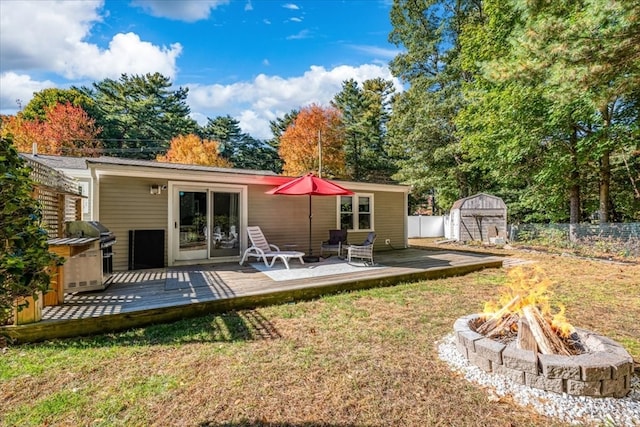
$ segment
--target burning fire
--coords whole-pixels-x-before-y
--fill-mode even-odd
[[[557,312],[553,313],[550,301],[552,293],[549,289],[553,284],[545,275],[540,267],[532,267],[526,268],[518,267],[509,271],[504,290],[500,295],[498,301],[489,301],[485,303],[482,320],[486,321],[490,319],[496,319],[515,314],[519,318],[523,316],[523,308],[528,307],[536,307],[557,335],[563,338],[569,338],[575,331],[574,327],[565,318],[565,307],[561,304],[557,304]],[[510,322],[509,327],[513,333],[518,330],[518,322]]]

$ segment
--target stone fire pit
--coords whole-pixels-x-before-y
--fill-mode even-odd
[[[586,330],[575,329],[585,350],[583,354],[568,356],[552,354],[543,354],[518,348],[516,342],[505,344],[486,337],[473,330],[470,325],[482,315],[472,314],[458,319],[454,325],[456,346],[459,352],[472,364],[485,371],[507,377],[519,384],[547,391],[578,396],[601,397],[624,397],[630,392],[633,369],[633,359],[623,347],[611,339]]]

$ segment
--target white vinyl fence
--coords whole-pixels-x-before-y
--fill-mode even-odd
[[[433,237],[441,237],[445,235],[444,228],[444,216],[424,216],[420,215],[418,216],[408,216],[408,238]]]

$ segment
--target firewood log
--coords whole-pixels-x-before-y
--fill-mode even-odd
[[[499,310],[490,317],[482,324],[476,329],[476,332],[485,335],[494,329],[495,329],[496,325],[501,321],[503,317],[511,312],[513,307],[520,301],[521,297],[517,294],[512,300]]]
[[[526,317],[521,317],[518,326],[517,347],[524,350],[529,350],[538,353],[538,348],[535,337],[532,332]]]
[[[497,337],[503,335],[507,335],[511,333],[513,325],[517,324],[520,316],[516,313],[510,313],[502,317],[502,318],[495,326],[492,330],[489,331],[484,335],[488,338],[492,338]]]
[[[524,317],[526,318],[537,345],[540,353],[545,354],[571,355],[571,353],[562,341],[552,329],[548,322],[544,318],[538,309],[534,305],[529,305],[522,308]]]

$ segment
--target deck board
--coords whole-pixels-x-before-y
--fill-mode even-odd
[[[248,264],[229,263],[137,271],[119,272],[110,277],[110,285],[103,291],[66,294],[63,305],[44,307],[41,322],[27,325],[1,327],[0,331],[19,342],[36,341],[46,339],[112,331],[179,319],[192,316],[290,301],[302,300],[336,292],[390,285],[403,282],[463,274],[488,267],[501,267],[503,258],[491,255],[411,248],[377,253],[374,260],[380,268],[301,279],[275,281]]]

